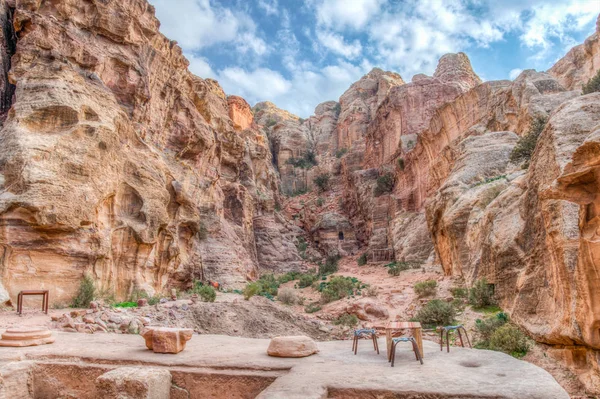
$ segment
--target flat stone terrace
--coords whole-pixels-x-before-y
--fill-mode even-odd
[[[439,345],[428,341],[424,341],[425,365],[420,365],[408,344],[399,344],[394,369],[387,362],[384,337],[379,337],[380,355],[374,353],[371,341],[361,340],[357,356],[351,352],[352,341],[318,342],[320,353],[306,358],[290,359],[269,357],[266,352],[270,340],[241,338],[217,335],[194,335],[184,351],[176,355],[156,354],[146,349],[143,338],[136,335],[56,333],[57,338],[54,344],[35,347],[17,348],[0,348],[0,397],[2,397],[2,377],[17,366],[16,362],[51,365],[53,370],[63,364],[75,365],[80,369],[97,367],[108,370],[127,365],[165,367],[173,373],[180,372],[204,374],[206,382],[213,376],[227,376],[232,378],[266,378],[260,392],[250,393],[242,388],[227,385],[205,397],[257,397],[262,399],[359,398],[472,398],[569,399],[568,395],[549,373],[538,367],[499,352],[451,347],[450,353],[440,351]],[[202,397],[200,390],[185,397]],[[44,395],[31,395],[35,399]],[[87,378],[96,378],[89,374]]]

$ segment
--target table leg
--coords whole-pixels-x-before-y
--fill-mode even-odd
[[[388,362],[391,361],[391,357],[392,337],[392,333],[391,329],[386,328],[386,338],[387,350]]]
[[[423,346],[422,333],[422,328],[416,328],[415,331],[415,338],[417,342],[417,344],[421,353],[421,358],[425,357],[424,356]]]
[[[43,313],[45,310],[46,299],[46,295],[44,294],[42,294],[42,307],[41,309]]]
[[[22,294],[20,293],[18,294],[17,307],[17,311],[19,315],[22,313]]]
[[[46,301],[45,302],[45,313],[48,314],[49,302],[49,294],[47,291],[45,294]]]

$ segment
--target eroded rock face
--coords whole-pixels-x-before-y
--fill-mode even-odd
[[[49,288],[51,301],[66,302],[74,295],[84,272],[92,273],[101,289],[114,291],[118,298],[126,298],[134,288],[158,292],[168,285],[184,287],[194,279],[208,278],[226,285],[239,285],[259,274],[253,220],[256,215],[271,216],[279,199],[278,184],[266,135],[254,125],[250,109],[242,98],[226,97],[216,81],[201,79],[190,74],[180,48],[158,32],[159,24],[150,5],[144,0],[119,1],[18,2],[14,11],[1,1],[4,28],[12,16],[18,42],[8,77],[16,87],[15,100],[0,133],[0,282],[13,298],[20,289]],[[5,43],[2,61],[11,48]],[[0,87],[7,94],[5,81]]]
[[[574,47],[548,71],[551,74],[561,83],[561,85],[569,90],[581,90],[581,86],[594,76],[600,68],[600,15],[596,23],[596,32],[591,36],[587,38],[583,44]]]

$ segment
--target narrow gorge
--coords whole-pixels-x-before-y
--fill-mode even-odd
[[[588,392],[600,395],[600,92],[582,94],[581,88],[600,71],[600,17],[593,35],[571,50],[548,71],[524,70],[515,80],[481,81],[465,53],[442,55],[433,76],[417,74],[408,83],[399,74],[374,68],[336,99],[319,104],[305,120],[267,101],[251,106],[242,97],[226,94],[217,81],[193,75],[179,45],[159,32],[160,24],[147,0],[0,0],[0,254],[0,303],[15,302],[18,292],[35,286],[50,291],[51,305],[69,305],[85,274],[93,276],[96,286],[123,301],[139,290],[151,295],[189,289],[197,281],[217,282],[224,289],[237,290],[265,274],[307,271],[330,258],[364,256],[369,263],[403,262],[437,268],[444,278],[462,281],[467,288],[483,277],[491,285],[502,309],[553,357],[575,373]],[[515,149],[537,124],[540,133],[530,159],[515,157]]]

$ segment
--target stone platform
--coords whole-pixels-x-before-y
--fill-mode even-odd
[[[18,348],[0,348],[0,381],[4,380],[8,388],[13,375],[13,381],[22,381],[28,369],[36,369],[31,373],[35,392],[45,392],[47,398],[58,393],[81,398],[93,398],[96,378],[111,370],[130,365],[166,368],[174,376],[170,398],[186,397],[241,398],[257,397],[261,399],[361,398],[365,397],[400,398],[408,397],[453,398],[568,399],[568,395],[547,371],[499,352],[453,347],[450,353],[440,352],[438,344],[424,340],[425,364],[420,366],[408,344],[397,348],[396,366],[392,369],[386,359],[385,344],[379,356],[367,345],[359,346],[358,355],[353,355],[351,341],[318,342],[319,353],[305,358],[280,358],[267,356],[268,339],[252,339],[213,335],[196,335],[188,342],[186,350],[176,355],[166,356],[148,351],[142,337],[135,335],[57,333],[57,339],[54,345]],[[76,384],[70,386],[74,369],[79,373]],[[0,398],[4,386],[0,382]],[[38,399],[32,395],[24,398]]]
[[[11,328],[2,333],[0,341],[0,347],[21,347],[42,345],[46,344],[50,344],[54,342],[55,338],[51,332],[51,331],[44,327],[22,327],[18,328]]]

